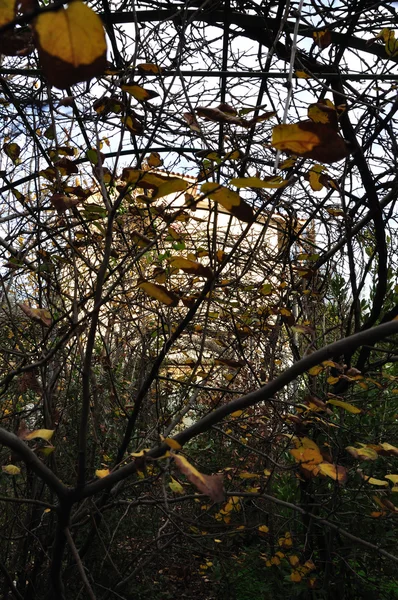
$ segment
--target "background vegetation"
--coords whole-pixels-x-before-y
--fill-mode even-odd
[[[4,598],[75,600],[203,598],[233,600],[294,598],[307,599],[397,599],[398,385],[397,354],[398,311],[396,211],[397,191],[397,12],[390,2],[256,2],[237,0],[171,2],[102,0],[88,3],[2,0],[0,19],[1,254],[0,369],[0,587]]]

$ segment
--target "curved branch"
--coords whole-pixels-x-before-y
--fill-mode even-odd
[[[49,488],[55,492],[59,498],[65,498],[68,494],[68,489],[56,476],[36,455],[27,445],[27,444],[14,434],[9,432],[2,428],[0,428],[0,443],[14,451],[36,474],[41,479],[47,484]]]
[[[398,321],[392,321],[367,330],[362,331],[333,343],[303,358],[294,364],[278,377],[261,388],[234,400],[220,407],[180,433],[174,439],[182,446],[198,435],[207,431],[226,417],[237,410],[242,410],[271,399],[274,395],[312,367],[334,356],[352,352],[364,344],[371,344],[388,336],[398,334]],[[73,497],[75,501],[85,497],[89,497],[97,493],[110,488],[136,471],[138,467],[134,461],[128,465],[117,470],[104,478],[89,484],[83,489],[73,491]],[[169,448],[165,443],[151,450],[145,455],[149,458],[158,458],[166,453]]]

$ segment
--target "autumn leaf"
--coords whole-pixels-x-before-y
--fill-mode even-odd
[[[308,175],[308,179],[311,187],[313,191],[319,191],[323,189],[324,183],[322,178],[322,174],[325,170],[325,167],[322,165],[314,165],[310,170]]]
[[[142,121],[134,116],[133,114],[124,115],[120,120],[133,135],[144,135],[144,127]]]
[[[76,174],[78,173],[78,169],[75,163],[67,158],[65,156],[53,164],[55,165],[55,166],[58,170],[62,176],[69,176],[72,174]]]
[[[253,222],[254,218],[253,209],[236,193],[217,183],[208,182],[201,185],[201,192],[214,201],[219,203],[225,209],[234,216],[240,220],[249,223]]]
[[[108,469],[99,469],[95,471],[95,475],[99,478],[101,479],[109,475],[110,474],[110,470]]]
[[[348,412],[354,414],[359,414],[363,412],[362,409],[359,408],[349,403],[336,399],[332,399],[327,401],[327,405],[328,404],[342,408]]]
[[[60,193],[56,193],[51,196],[49,200],[60,215],[70,208],[79,204],[83,201],[80,197],[75,199]]]
[[[20,468],[14,465],[10,464],[9,465],[3,466],[2,467],[2,471],[7,474],[13,476],[20,474],[21,470]]]
[[[309,375],[314,376],[316,376],[323,371],[323,366],[319,365],[315,365],[317,366],[311,367],[308,371]]]
[[[265,525],[262,525],[258,527],[258,531],[262,533],[267,533],[269,532],[269,528]]]
[[[145,280],[141,280],[138,284],[138,287],[142,289],[146,294],[164,304],[168,306],[174,307],[178,305],[179,299],[177,295],[170,291],[166,289],[163,285],[157,284],[152,283]]]
[[[97,165],[99,164],[99,158],[102,165],[105,160],[105,156],[102,152],[98,153],[96,149],[94,148],[90,148],[86,153],[86,155],[88,159],[92,164]]]
[[[162,166],[163,162],[158,152],[151,152],[147,160],[148,165],[153,168],[156,168]]]
[[[324,99],[316,103],[310,104],[307,112],[309,119],[316,123],[327,124],[337,131],[338,131],[338,116],[337,111],[333,103],[330,100]]]
[[[195,132],[200,133],[201,130],[196,118],[194,114],[189,112],[187,113],[183,113],[183,116],[188,125],[191,130]]]
[[[368,483],[379,487],[388,487],[388,483],[387,481],[381,480],[362,474],[363,479]]]
[[[317,470],[319,464],[323,462],[323,457],[316,443],[308,438],[304,437],[305,438],[297,438],[295,441],[296,448],[289,451],[298,463],[299,461],[301,467],[309,471]]]
[[[114,96],[109,97],[105,96],[93,102],[93,107],[96,112],[104,116],[111,112],[118,114],[123,110],[124,106],[120,99]]]
[[[347,471],[344,467],[326,462],[323,462],[318,465],[319,471],[321,474],[327,476],[336,481],[343,483],[347,480]]]
[[[229,111],[228,112],[218,109],[220,108],[202,107],[198,107],[195,112],[201,117],[208,121],[241,125],[245,125],[245,121],[240,117],[235,116],[235,114]]]
[[[39,452],[45,456],[47,457],[55,451],[55,447],[53,446],[45,446],[40,448],[39,447],[38,452]]]
[[[17,10],[17,0],[0,0],[0,27],[14,20]]]
[[[16,164],[20,155],[21,150],[18,144],[16,143],[7,143],[3,145],[3,150],[8,157]]]
[[[185,191],[189,186],[189,182],[179,177],[165,175],[153,172],[145,171],[128,167],[123,169],[122,176],[122,180],[129,184],[132,184],[139,188],[148,189],[153,190],[153,200],[175,193]]]
[[[159,96],[157,92],[150,90],[144,88],[136,84],[125,84],[121,86],[122,90],[128,93],[135,98],[138,102],[145,102]]]
[[[347,144],[339,134],[330,125],[309,120],[299,122],[294,124],[278,125],[273,128],[272,140],[271,143],[277,150],[286,151],[322,162],[327,163],[332,163],[343,159],[350,154],[350,150]]]
[[[47,309],[37,308],[32,308],[27,305],[28,304],[22,303],[17,304],[25,314],[33,320],[47,327],[50,327],[52,322],[51,313]]]
[[[392,482],[394,486],[398,485],[398,475],[394,474],[389,474],[391,475],[385,475],[385,479],[387,479]]]
[[[145,75],[151,74],[152,75],[157,75],[161,73],[162,71],[161,67],[153,63],[141,63],[137,65],[137,68],[139,72]]]
[[[33,22],[33,29],[40,60],[43,70],[50,84],[63,90],[78,82],[88,80],[102,74],[106,67],[106,46],[105,35],[101,19],[94,11],[79,0],[69,3],[67,8],[40,14]]]
[[[326,30],[317,31],[313,33],[313,38],[315,42],[321,50],[326,48],[331,44],[332,40],[331,33],[329,30],[325,29]]]
[[[385,50],[387,55],[393,58],[398,57],[398,41],[395,37],[395,32],[392,30],[387,28],[383,28],[379,34],[377,35],[375,39],[383,38],[385,45]]]
[[[210,267],[205,266],[200,263],[181,257],[176,256],[169,259],[170,265],[172,267],[175,269],[180,269],[186,273],[203,277],[210,279],[213,277],[213,273]]]
[[[166,444],[172,449],[174,450],[178,450],[182,448],[181,444],[180,444],[175,440],[172,438],[163,438],[163,436],[161,436],[161,440]]]
[[[39,438],[48,441],[53,437],[55,430],[45,429],[39,429],[23,435],[23,439],[30,441],[28,440],[30,440]]]
[[[184,490],[182,485],[172,477],[171,478],[171,482],[169,483],[169,487],[174,493],[181,494],[181,495],[184,494]]]
[[[385,442],[386,443],[381,443],[380,445],[382,452],[380,453],[387,455],[394,456],[398,456],[398,448],[390,444]]]
[[[365,446],[358,448],[351,446],[346,447],[346,449],[353,457],[359,460],[365,461],[376,460],[378,459],[378,453],[373,449]]]
[[[181,178],[171,176],[169,177],[165,176],[163,182],[157,188],[152,197],[153,201],[154,200],[173,194],[180,192],[184,192],[189,186],[188,182]]]
[[[222,475],[205,475],[199,472],[194,466],[190,464],[186,458],[180,455],[172,454],[177,467],[181,473],[185,475],[190,482],[202,493],[210,497],[215,502],[223,502],[224,500],[223,480]]]

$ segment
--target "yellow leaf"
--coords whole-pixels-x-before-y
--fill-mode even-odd
[[[174,268],[183,270],[186,273],[204,277],[210,279],[213,277],[213,273],[210,267],[205,266],[198,262],[181,257],[176,257],[170,258],[170,265]]]
[[[329,100],[325,100],[310,105],[308,108],[308,117],[316,123],[330,124],[337,129],[337,115],[335,107],[333,103]]]
[[[299,559],[296,555],[291,555],[288,560],[292,567],[296,567],[299,563],[300,562]]]
[[[278,176],[270,176],[262,179],[258,177],[244,177],[231,179],[230,184],[238,188],[279,188],[283,187],[287,185],[288,181]]]
[[[143,280],[138,285],[145,293],[153,298],[166,305],[174,307],[178,305],[179,299],[177,295],[172,292],[167,290],[164,286],[158,284],[154,284],[150,282]]]
[[[4,25],[14,20],[15,16],[16,16],[17,2],[16,0],[0,0],[0,26]]]
[[[377,460],[378,456],[377,452],[373,449],[369,447],[365,447],[357,448],[349,446],[345,449],[355,458],[366,461],[373,460]]]
[[[25,438],[23,439],[30,440],[38,438],[48,441],[52,438],[55,431],[55,430],[44,429],[40,429],[32,432],[23,437]]]
[[[180,450],[182,447],[177,441],[171,438],[164,438],[162,441],[168,445],[171,449],[176,450]]]
[[[70,3],[67,8],[41,14],[35,20],[33,24],[34,33],[41,63],[45,74],[50,84],[62,89],[67,88],[80,81],[84,81],[100,75],[104,72],[106,65],[106,44],[104,31],[100,17],[81,1],[77,0]]]
[[[184,490],[181,484],[172,477],[171,476],[171,481],[169,484],[169,488],[175,493],[180,494],[184,494]]]
[[[278,125],[273,128],[271,145],[280,150],[286,150],[301,155],[312,150],[315,147],[320,144],[320,137],[314,132],[306,132],[300,127],[300,123],[295,123],[297,124]]]
[[[222,540],[218,539],[214,539],[214,542],[217,543],[222,543]]]
[[[335,465],[327,462],[323,462],[318,465],[320,473],[331,478],[336,481],[336,480],[342,483],[346,481],[347,476],[347,472],[345,468],[339,465]]]
[[[292,571],[292,572],[290,576],[291,581],[296,582],[300,582],[302,578],[299,572],[297,571]]]
[[[381,443],[380,445],[384,451],[388,453],[388,455],[397,456],[398,456],[398,448],[388,443]]]
[[[309,438],[305,437],[298,437],[300,438],[295,438],[294,441],[296,448],[302,447],[310,449],[319,451],[319,449],[317,445],[314,441]]]
[[[298,70],[294,73],[297,78],[301,78],[306,79],[310,78],[310,74],[309,76],[305,71]]]
[[[348,412],[352,413],[353,414],[358,414],[362,413],[362,409],[359,408],[349,403],[344,402],[337,399],[327,400],[327,404],[329,404],[342,408]]]
[[[158,152],[151,152],[147,160],[149,166],[154,168],[159,167],[163,164],[163,162]]]
[[[110,474],[110,470],[108,469],[100,469],[95,471],[96,476],[101,479],[109,475]]]
[[[313,367],[308,370],[309,375],[313,376],[317,376],[321,371],[322,373],[323,367],[320,365],[318,365]]]
[[[242,472],[239,474],[239,478],[244,479],[248,479],[259,478],[260,476],[261,475],[247,472]]]
[[[134,98],[140,102],[144,102],[156,97],[160,94],[151,90],[148,90],[136,84],[128,85],[130,84],[121,85],[121,89],[126,92],[133,96]]]
[[[291,152],[320,162],[329,163],[337,162],[349,155],[350,151],[349,146],[332,126],[328,123],[321,123],[308,120],[292,124],[278,125],[274,127],[273,131],[271,144],[278,150]]]
[[[186,458],[181,455],[177,455],[173,454],[173,457],[176,464],[181,473],[184,474],[191,483],[196,486],[199,491],[207,495],[215,502],[222,502],[224,499],[224,494],[222,476],[220,475],[206,475],[201,473],[192,465],[189,462]]]
[[[395,487],[395,484],[398,484],[398,475],[392,474],[390,475],[386,475],[385,478],[386,479],[390,480],[394,485]]]
[[[140,457],[146,455],[144,454],[150,450],[149,448],[145,448],[140,451],[131,453],[130,456],[136,457]]]
[[[201,185],[201,192],[214,201],[217,202],[233,215],[237,218],[245,222],[252,222],[254,217],[252,208],[236,193],[217,183],[208,182]]]
[[[272,557],[270,561],[271,564],[276,566],[280,565],[281,562],[279,557],[275,555],[275,556]]]
[[[314,471],[323,460],[323,458],[318,448],[317,449],[307,448],[305,446],[301,446],[295,449],[291,449],[290,452],[297,462],[299,462],[303,468],[309,471]]]
[[[362,475],[366,482],[372,485],[378,486],[381,487],[388,487],[388,482],[383,480],[375,479],[377,478],[370,477],[366,475]]]
[[[234,418],[240,417],[242,415],[243,411],[244,410],[238,410],[236,411],[232,412],[230,416]]]
[[[2,466],[2,470],[7,474],[13,476],[20,474],[21,470],[20,468],[14,465],[10,464],[11,465]]]
[[[184,191],[188,188],[189,184],[188,182],[180,178],[176,177],[165,177],[164,183],[160,184],[152,197],[153,200],[157,199],[173,194]]]
[[[53,446],[44,446],[46,447],[39,448],[38,451],[44,455],[44,456],[48,456],[55,451],[55,447]]]
[[[267,533],[269,532],[269,528],[265,525],[262,525],[258,527],[258,530],[263,533]]]
[[[315,165],[310,169],[309,174],[309,182],[311,187],[313,191],[320,191],[324,187],[320,180],[322,173],[325,169],[325,167],[321,165]]]

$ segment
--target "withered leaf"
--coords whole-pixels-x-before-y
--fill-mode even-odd
[[[202,493],[210,497],[215,502],[220,503],[224,501],[223,477],[221,474],[211,475],[206,475],[201,473],[192,465],[189,462],[186,458],[180,455],[172,454],[177,467],[181,473],[185,475],[190,482]]]
[[[25,303],[19,303],[18,305],[23,312],[30,318],[35,321],[47,327],[50,327],[52,322],[51,313],[47,309],[37,308],[32,308]]]
[[[73,199],[63,194],[55,193],[50,197],[50,201],[59,214],[63,213],[68,209],[82,202],[82,199],[80,198]]]

